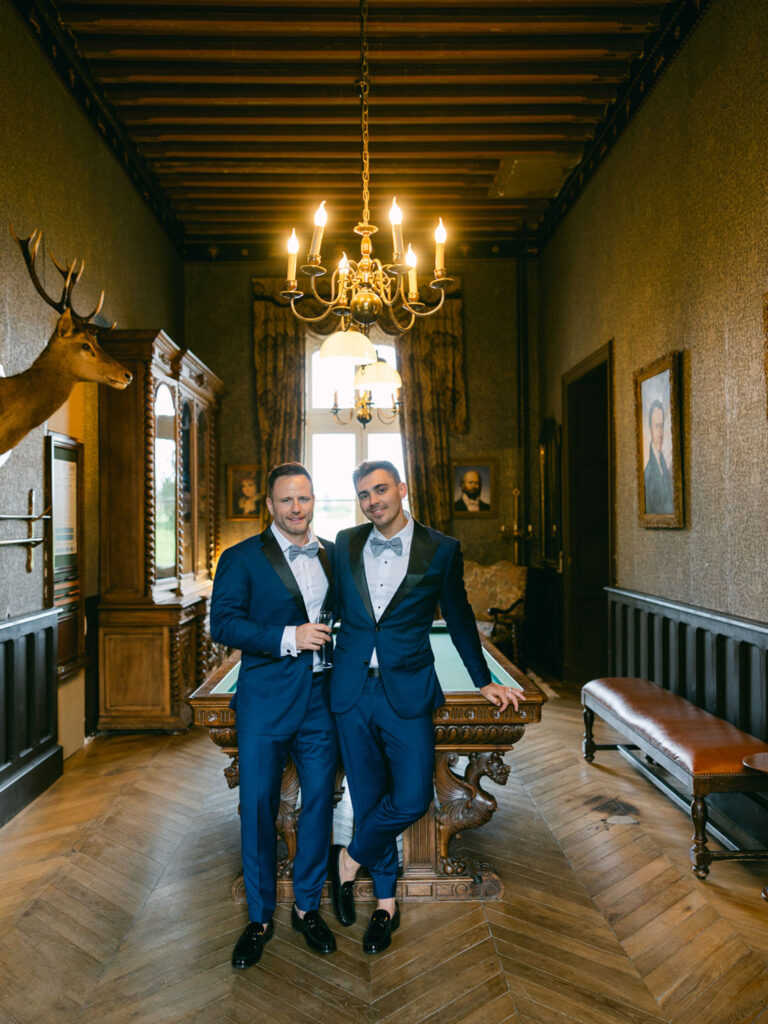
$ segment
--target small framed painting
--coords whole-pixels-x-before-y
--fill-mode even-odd
[[[261,487],[261,468],[257,465],[226,465],[226,476],[227,516],[228,520],[257,520],[261,518],[263,493]]]
[[[639,518],[640,526],[652,528],[678,528],[684,526],[679,398],[679,353],[671,353],[655,361],[635,373],[636,434]]]
[[[476,460],[466,459],[459,462],[453,462],[451,475],[453,487],[453,517],[492,517],[497,515],[497,464],[495,460],[485,458]]]

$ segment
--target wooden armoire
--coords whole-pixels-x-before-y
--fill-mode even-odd
[[[180,349],[164,332],[153,330],[105,331],[100,344],[133,373],[134,381],[124,392],[105,388],[100,395],[99,451],[100,477],[99,729],[123,730],[144,729],[180,730],[189,726],[192,716],[184,698],[203,682],[214,661],[208,626],[208,609],[216,544],[216,428],[223,387],[220,379],[191,352]]]

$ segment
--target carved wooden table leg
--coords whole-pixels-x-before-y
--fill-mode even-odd
[[[448,876],[464,876],[475,873],[484,897],[500,895],[503,889],[500,879],[483,864],[479,872],[469,872],[466,861],[451,855],[450,846],[453,839],[459,837],[463,831],[480,827],[490,820],[497,807],[496,799],[483,789],[480,783],[483,776],[487,776],[498,785],[506,785],[510,769],[498,751],[470,752],[463,777],[456,774],[451,767],[457,763],[460,755],[456,752],[440,752],[436,754],[435,783],[437,797],[434,818],[437,841],[437,871]]]
[[[276,829],[278,838],[282,837],[287,848],[286,856],[277,862],[277,879],[292,878],[293,868],[296,852],[296,836],[299,813],[296,809],[300,790],[297,771],[292,759],[288,758],[283,774],[281,784],[280,804],[276,822]]]

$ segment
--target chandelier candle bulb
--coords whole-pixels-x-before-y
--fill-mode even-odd
[[[313,234],[308,258],[311,260],[319,258],[320,249],[322,242],[324,228],[327,222],[327,213],[325,209],[326,200],[323,200],[317,210],[314,219],[315,228]]]
[[[288,252],[288,258],[287,281],[295,281],[297,274],[297,255],[299,244],[294,228],[287,244]]]
[[[345,253],[343,251],[341,260],[338,269],[339,274],[338,279],[338,296],[343,301],[346,288],[346,279],[348,268],[348,261]]]
[[[392,261],[396,264],[400,263],[404,249],[402,229],[402,212],[397,204],[395,196],[390,209],[389,217],[392,227],[394,256]]]
[[[416,267],[417,263],[417,259],[416,255],[413,251],[410,242],[409,244],[405,260],[410,269],[408,273],[408,283],[409,297],[418,295],[417,272]]]
[[[437,277],[445,273],[445,244],[447,237],[447,233],[441,218],[439,218],[439,223],[435,231],[435,276]]]

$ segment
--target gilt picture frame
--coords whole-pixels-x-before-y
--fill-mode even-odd
[[[263,506],[263,491],[261,473],[261,466],[253,464],[231,464],[226,466],[226,515],[228,520],[253,521],[260,520]]]
[[[491,518],[498,515],[497,469],[497,460],[484,457],[476,459],[466,458],[451,463],[452,497],[452,517],[457,518]]]
[[[682,446],[680,408],[679,353],[672,351],[634,373],[635,393],[638,506],[639,525],[645,528],[680,528],[684,526]]]

